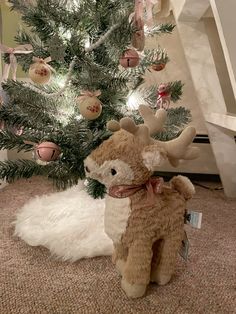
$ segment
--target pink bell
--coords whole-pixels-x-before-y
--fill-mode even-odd
[[[40,160],[49,162],[50,161],[55,161],[59,156],[61,152],[61,150],[59,146],[52,142],[42,142],[41,144],[37,145],[36,150],[35,148],[36,154],[37,156]]]
[[[139,63],[139,56],[136,50],[130,49],[129,49],[125,51],[123,55],[120,59],[120,65],[124,67],[125,68],[131,68],[136,67]]]

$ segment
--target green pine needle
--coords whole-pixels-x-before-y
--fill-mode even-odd
[[[175,27],[175,25],[171,23],[167,23],[163,24],[159,24],[158,26],[154,26],[154,27],[147,31],[147,36],[161,35],[164,34],[171,34],[173,31]]]
[[[36,143],[51,141],[60,147],[62,153],[58,160],[50,162],[45,165],[39,165],[36,161],[28,160],[7,161],[0,163],[0,178],[5,179],[9,182],[19,178],[28,178],[34,175],[42,175],[52,180],[58,189],[65,189],[85,179],[83,160],[98,146],[112,134],[106,130],[107,121],[111,119],[119,120],[123,117],[128,115],[138,123],[142,123],[142,119],[137,112],[129,112],[126,106],[127,96],[131,90],[137,90],[144,82],[144,74],[152,64],[161,63],[166,64],[169,60],[167,52],[159,46],[154,50],[145,50],[139,66],[133,69],[124,69],[119,66],[119,61],[125,50],[130,47],[132,34],[134,30],[129,20],[130,15],[134,9],[134,0],[81,0],[74,3],[68,0],[43,0],[30,2],[19,0],[10,0],[13,10],[20,11],[24,25],[29,26],[29,31],[21,30],[15,36],[16,45],[31,44],[34,50],[32,54],[16,54],[17,61],[22,67],[24,71],[28,72],[33,56],[44,58],[52,54],[56,58],[49,64],[57,71],[52,76],[51,83],[44,85],[35,85],[39,89],[47,93],[57,92],[63,84],[59,79],[64,79],[73,57],[77,56],[69,87],[62,96],[48,98],[33,91],[23,82],[9,80],[3,84],[3,89],[7,93],[9,100],[0,110],[0,121],[4,121],[6,128],[0,135],[0,148],[28,151],[34,148],[23,141],[30,141]],[[189,111],[181,107],[168,109],[168,117],[165,127],[167,131],[160,133],[157,137],[164,140],[176,137],[190,120],[191,116]],[[78,98],[82,90],[101,91],[99,98],[102,104],[102,112],[99,118],[92,120],[86,120],[81,116]],[[103,197],[106,191],[103,185],[93,180],[88,180],[87,191],[95,198]],[[148,36],[171,34],[175,26],[170,23],[155,26],[147,32]],[[120,25],[106,38],[105,42],[91,52],[85,52],[85,44],[89,39],[90,45],[95,43],[116,23]],[[175,102],[181,98],[183,84],[179,81],[169,83],[172,101]],[[145,91],[145,96],[151,105],[156,103],[158,84]],[[14,134],[14,127],[23,127],[23,134],[19,136]],[[9,63],[9,54],[4,54],[4,61]]]
[[[89,195],[96,199],[100,198],[104,198],[106,191],[106,189],[104,185],[97,181],[92,179],[89,179],[87,180],[88,182],[86,186],[86,189]]]

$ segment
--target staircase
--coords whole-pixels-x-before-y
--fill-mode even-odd
[[[236,42],[234,36],[236,4],[235,0],[172,0],[173,11],[185,54],[186,59],[189,67],[201,110],[203,114],[208,132],[208,134],[224,188],[225,194],[229,197],[236,198],[236,147],[235,143],[236,123],[236,105],[235,101],[236,95]],[[214,47],[214,42],[209,34],[209,30],[214,22],[218,31],[219,45]],[[220,63],[226,66],[221,68],[221,72],[217,61],[220,55]],[[222,71],[224,71],[224,81],[221,77]]]

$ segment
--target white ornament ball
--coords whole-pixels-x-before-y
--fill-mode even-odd
[[[37,84],[45,84],[49,82],[51,78],[51,71],[49,67],[43,62],[36,62],[31,65],[29,69],[29,76],[32,81]]]
[[[102,109],[101,101],[95,96],[84,96],[78,98],[78,101],[80,113],[84,118],[90,120],[94,120],[98,118],[101,115]]]

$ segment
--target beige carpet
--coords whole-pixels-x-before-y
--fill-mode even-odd
[[[30,247],[20,240],[13,236],[14,229],[11,223],[14,219],[16,211],[32,196],[52,191],[52,186],[41,178],[35,178],[28,181],[21,180],[0,191],[0,314],[44,314],[48,313],[52,314],[109,313],[134,314],[171,313],[175,314],[196,313],[206,314],[211,313],[236,313],[236,201],[226,200],[222,191],[211,191],[198,187],[196,195],[189,205],[189,209],[203,212],[203,222],[201,230],[192,229],[188,228],[188,235],[191,243],[189,259],[187,263],[179,257],[176,273],[170,284],[164,287],[159,287],[154,284],[150,286],[146,298],[135,300],[128,300],[120,288],[120,280],[114,269],[110,259],[103,257],[79,261],[73,264],[58,261],[51,257],[46,249],[38,247]]]

